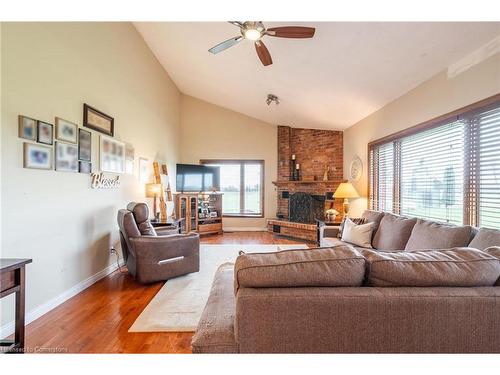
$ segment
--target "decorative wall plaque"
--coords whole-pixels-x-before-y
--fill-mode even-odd
[[[98,173],[94,173],[90,174],[91,178],[91,188],[96,189],[106,189],[119,188],[120,186],[120,176],[118,175],[112,177],[108,177],[103,174],[105,173],[100,172]]]

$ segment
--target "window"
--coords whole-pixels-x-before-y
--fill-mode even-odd
[[[456,224],[466,224],[500,229],[500,94],[453,113],[384,138],[369,144],[369,187],[370,207],[373,209]]]
[[[223,192],[223,206],[222,210],[224,216],[263,217],[264,209],[264,160],[202,160],[201,163],[207,165],[220,167],[220,178],[221,192]]]

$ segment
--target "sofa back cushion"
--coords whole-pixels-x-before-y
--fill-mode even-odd
[[[410,252],[382,252],[370,250],[362,250],[368,264],[367,273],[368,285],[382,287],[460,287],[493,286],[500,276],[500,262],[495,258],[480,250],[469,248],[455,248],[444,250],[433,250]]]
[[[417,220],[416,218],[408,218],[387,213],[383,216],[378,229],[374,236],[372,245],[374,249],[385,250],[403,250],[405,247],[412,232],[412,230]]]
[[[468,226],[456,226],[418,219],[412,230],[410,237],[405,247],[405,250],[410,250],[447,249],[457,247],[465,247],[469,244],[472,233],[472,227]]]
[[[500,262],[500,246],[493,246],[485,249],[484,252],[485,252],[494,257]],[[495,283],[496,286],[500,286],[500,276]]]
[[[373,223],[373,227],[372,240],[378,229],[379,225],[381,221],[384,216],[384,212],[377,211],[371,210],[365,210],[362,215],[363,220],[364,218],[364,223]]]
[[[290,287],[331,287],[340,286],[353,287],[362,285],[365,272],[365,259],[360,253],[350,246],[346,245],[341,245],[334,247],[303,250],[288,250],[270,253],[242,253],[236,260],[234,271],[235,294],[240,287],[261,288]]]
[[[350,244],[358,246],[365,248],[372,248],[371,244],[372,240],[372,236],[374,223],[359,224],[355,224],[351,219],[347,218],[344,223],[341,240]]]
[[[484,228],[480,228],[479,231],[472,240],[468,246],[477,249],[483,250],[490,247],[496,246],[500,246],[500,230],[490,229]]]

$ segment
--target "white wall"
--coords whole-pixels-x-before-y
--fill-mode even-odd
[[[445,71],[440,73],[344,131],[344,173],[347,178],[351,161],[358,155],[362,160],[364,169],[362,178],[354,184],[357,190],[364,198],[353,200],[351,206],[351,214],[355,216],[360,215],[367,206],[367,201],[366,197],[368,185],[367,176],[367,144],[372,141],[460,108],[496,94],[500,93],[500,54],[497,54],[453,78],[449,79]]]
[[[114,190],[91,190],[89,175],[27,169],[23,168],[23,140],[18,138],[17,117],[21,114],[52,123],[56,115],[82,126],[83,102],[92,105],[115,118],[115,138],[135,145],[137,175],[138,156],[167,160],[171,171],[179,159],[179,91],[130,23],[2,23],[1,28],[1,96],[2,111],[1,116],[2,226],[1,257],[33,258],[33,263],[27,266],[27,312],[46,306],[76,285],[105,269],[116,260],[109,255],[109,246],[119,241],[116,219],[117,210],[136,198],[144,200],[143,188],[136,176],[122,175],[122,187]],[[13,298],[2,299],[2,326],[13,320]],[[93,131],[93,169],[98,170],[98,133]]]
[[[276,207],[277,203],[275,186],[271,182],[277,179],[277,127],[247,116],[203,101],[189,96],[181,95],[181,160],[185,163],[197,163],[202,159],[265,159],[265,217],[273,219],[276,215]],[[266,218],[224,218],[224,229],[264,229],[266,225]]]

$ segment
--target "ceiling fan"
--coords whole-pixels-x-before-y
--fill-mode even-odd
[[[265,35],[269,36],[287,38],[313,38],[316,29],[311,27],[291,26],[278,27],[266,29],[261,21],[247,21],[245,22],[233,21],[228,22],[240,28],[241,35],[232,38],[220,43],[208,50],[211,54],[216,54],[227,49],[245,39],[254,41],[255,48],[258,56],[264,66],[272,65],[272,58],[267,48],[261,40]]]

